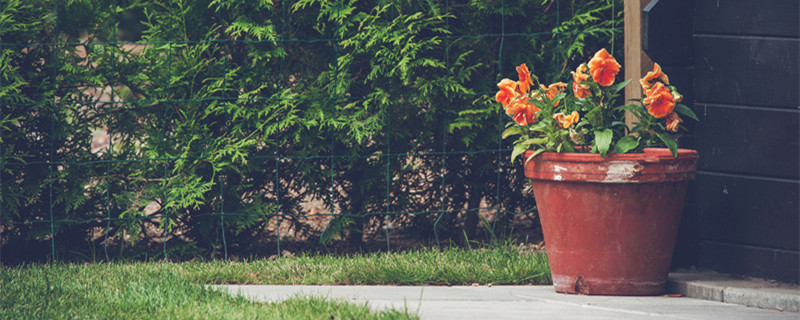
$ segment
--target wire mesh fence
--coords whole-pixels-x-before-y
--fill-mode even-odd
[[[257,252],[280,255],[289,242],[331,251],[342,247],[359,248],[369,239],[380,239],[382,250],[393,250],[404,236],[437,246],[485,235],[486,241],[494,241],[516,216],[535,216],[533,196],[525,193],[525,178],[508,159],[509,150],[500,135],[508,118],[494,101],[495,84],[523,62],[548,79],[562,79],[594,48],[605,47],[621,34],[621,1],[256,1],[26,1],[2,0],[0,32],[2,71],[0,86],[0,263],[85,259],[210,257],[220,258]]]

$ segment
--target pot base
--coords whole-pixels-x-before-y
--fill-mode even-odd
[[[657,295],[663,293],[666,287],[666,281],[651,281],[624,279],[607,279],[592,277],[561,275],[553,275],[553,279],[554,287],[556,292],[570,294],[593,295],[633,295],[638,296]]]

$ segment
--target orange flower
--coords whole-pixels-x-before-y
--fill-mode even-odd
[[[602,86],[608,86],[613,84],[616,74],[620,71],[621,65],[604,49],[600,49],[593,57],[588,64],[591,76],[595,82]]]
[[[644,78],[640,79],[640,83],[644,92],[648,91],[654,84],[656,80],[660,80],[662,82],[666,85],[669,85],[669,80],[666,74],[663,73],[660,66],[655,62],[653,71],[647,73]]]
[[[674,98],[670,90],[658,81],[654,86],[647,91],[647,96],[644,100],[647,109],[650,114],[657,118],[662,118],[673,112],[675,105]]]
[[[546,88],[548,90],[546,94],[547,94],[548,98],[552,99],[566,88],[566,84],[562,82],[558,82],[550,85]]]
[[[589,79],[589,74],[586,73],[588,70],[585,64],[580,64],[575,72],[571,72],[574,80],[572,86],[574,93],[577,98],[585,98],[590,92],[590,86],[583,84],[579,84]]]
[[[518,75],[519,81],[517,82],[520,90],[523,94],[528,92],[533,82],[532,78],[530,77],[530,73],[528,68],[524,63],[517,67],[516,68]]]
[[[558,82],[552,84],[547,87],[543,86],[545,85],[540,85],[541,89],[546,91],[545,93],[548,98],[552,100],[553,99],[560,93],[563,92],[566,87],[566,84],[562,82]],[[556,102],[553,106],[557,106],[560,102]]]
[[[679,127],[679,125],[682,121],[678,115],[674,112],[673,112],[668,115],[666,123],[666,127],[668,131],[677,132]]]
[[[560,128],[564,129],[568,128],[579,121],[579,114],[575,111],[573,111],[569,116],[565,115],[562,113],[557,113],[553,115],[553,119],[556,119]]]
[[[516,88],[518,83],[509,79],[503,79],[496,85],[499,87],[500,91],[497,92],[495,99],[502,104],[503,108],[507,108],[508,104],[517,96]]]
[[[535,122],[535,118],[536,112],[541,110],[532,103],[526,100],[514,100],[509,106],[507,112],[512,115],[513,120],[518,124],[524,126]]]

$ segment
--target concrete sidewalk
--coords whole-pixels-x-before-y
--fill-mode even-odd
[[[761,279],[740,277],[708,271],[697,271],[687,272],[670,272],[666,289],[670,292],[679,293],[687,297],[738,304],[758,308],[792,312],[800,312],[800,286]],[[800,319],[800,313],[797,318]]]
[[[451,287],[439,286],[307,286],[221,285],[212,287],[237,295],[242,295],[256,301],[278,301],[295,296],[316,296],[358,303],[367,303],[375,310],[393,308],[417,314],[423,319],[623,319],[717,319],[721,320],[800,319],[800,314],[796,313],[745,307],[741,305],[683,297],[654,296],[648,297],[588,296],[559,294],[554,291],[552,286],[455,286]]]

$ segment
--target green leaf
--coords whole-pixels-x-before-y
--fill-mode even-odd
[[[617,93],[630,83],[631,80],[629,78],[629,80],[613,85],[609,87],[609,91],[613,93]]]
[[[585,115],[584,117],[588,122],[594,126],[596,126],[600,125],[600,118],[599,118],[602,112],[602,107],[600,106],[596,106]]]
[[[615,111],[622,110],[627,111],[633,113],[637,113],[640,109],[644,109],[640,106],[635,104],[625,104],[627,105],[622,105],[614,108],[613,110]]]
[[[656,134],[660,140],[664,143],[671,152],[673,156],[673,157],[677,158],[677,152],[678,146],[676,141],[671,135],[661,132],[657,133]]]
[[[627,126],[625,122],[623,121],[612,121],[611,126],[614,127],[621,127],[624,129],[622,130],[627,129]]]
[[[629,151],[638,147],[639,143],[639,139],[632,136],[624,136],[617,142],[614,148],[614,153],[621,154],[627,153]]]
[[[535,151],[525,160],[525,164],[527,164],[527,162],[531,160],[536,156],[540,154],[546,150],[544,149],[540,149]]]
[[[522,128],[518,126],[513,126],[504,130],[501,135],[503,139],[504,139],[510,136],[520,134],[522,133]]]
[[[530,131],[539,132],[544,132],[548,130],[550,126],[548,121],[540,121],[532,125],[529,125],[529,129]]]
[[[526,140],[522,143],[526,145],[526,147],[531,145],[534,144],[539,144],[539,145],[543,144],[547,142],[547,138],[531,138]]]
[[[516,157],[522,154],[529,149],[527,144],[519,143],[521,144],[515,144],[512,151],[511,160],[512,164],[515,161]]]
[[[595,133],[595,144],[597,148],[599,153],[604,157],[609,150],[612,141],[613,135],[613,131],[610,129],[605,129]]]
[[[685,105],[681,104],[676,104],[675,109],[676,112],[680,114],[688,117],[696,121],[700,121],[699,120],[695,113],[689,108]]]
[[[575,153],[576,151],[574,144],[567,140],[567,141],[562,142],[563,147],[562,148],[561,152],[566,153]]]
[[[567,94],[565,93],[559,93],[561,94],[557,94],[551,101],[551,104],[554,105],[558,102],[562,100],[566,97]],[[564,104],[560,104],[563,106],[564,106]]]

